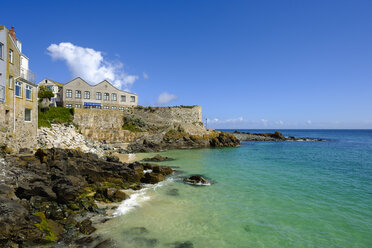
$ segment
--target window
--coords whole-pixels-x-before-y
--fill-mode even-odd
[[[12,63],[14,62],[14,54],[13,50],[9,49],[9,62]]]
[[[125,95],[121,95],[121,102],[126,102],[126,96]]]
[[[124,110],[124,107],[119,107],[119,110]]]
[[[105,101],[109,101],[109,93],[104,93],[104,99]]]
[[[46,89],[53,92],[53,86],[49,85],[48,86],[47,84]]]
[[[112,106],[112,109],[115,110],[118,108],[116,106]]]
[[[21,97],[22,91],[22,84],[20,82],[16,81],[15,86],[15,94],[17,97]]]
[[[75,108],[81,108],[81,104],[75,104]]]
[[[66,104],[66,106],[65,104],[66,108],[72,108],[72,104]]]
[[[13,88],[14,80],[13,76],[9,76],[9,88],[12,89]]]
[[[32,87],[28,85],[26,85],[26,99],[31,100],[32,100],[32,93],[31,95],[32,91]]]
[[[72,98],[72,90],[67,89],[66,92],[66,98]]]
[[[84,99],[90,99],[90,92],[89,91],[85,91],[84,94]]]
[[[30,122],[31,120],[31,114],[32,110],[27,108],[25,108],[25,121],[26,121]]]
[[[117,101],[117,94],[116,93],[112,93],[112,101]]]
[[[135,96],[131,96],[130,99],[131,102],[135,102]]]
[[[3,59],[3,50],[4,46],[0,41],[0,59]]]
[[[109,109],[109,106],[104,106],[104,109]]]
[[[77,99],[81,99],[81,91],[80,90],[76,90],[75,93],[75,98]]]
[[[101,92],[97,92],[96,95],[96,100],[102,100],[102,93]]]

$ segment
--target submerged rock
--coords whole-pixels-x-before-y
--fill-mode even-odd
[[[168,157],[164,157],[160,155],[156,155],[156,156],[150,158],[146,158],[142,160],[148,162],[155,162],[170,161],[175,160],[172,158]]]
[[[200,175],[193,175],[187,178],[184,178],[183,181],[188,184],[196,185],[201,186],[210,185],[214,183],[206,179]]]
[[[149,231],[144,227],[132,227],[134,228],[130,228],[130,229],[123,232],[124,235],[141,235],[149,233]]]
[[[194,247],[192,242],[190,241],[187,241],[183,242],[175,242],[174,244],[174,248],[192,248]]]
[[[166,193],[168,195],[174,196],[178,196],[179,194],[179,190],[175,188],[171,188],[173,189],[169,189]]]

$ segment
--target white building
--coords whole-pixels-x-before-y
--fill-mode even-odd
[[[38,87],[43,86],[45,86],[47,90],[49,90],[53,92],[54,93],[54,97],[51,100],[50,105],[53,106],[62,106],[62,98],[63,84],[60,83],[47,78],[44,79],[38,83]]]

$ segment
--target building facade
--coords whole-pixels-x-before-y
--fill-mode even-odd
[[[79,77],[67,83],[63,87],[63,106],[67,108],[91,108],[102,109],[123,110],[128,107],[137,106],[138,102],[138,96],[135,94],[120,90],[115,87],[107,81],[105,80],[96,85],[91,85]]]
[[[57,82],[46,78],[44,79],[38,83],[38,87],[43,86],[45,86],[47,90],[49,90],[53,92],[54,93],[54,97],[51,98],[50,106],[55,106],[53,107],[59,106],[63,106],[62,100],[63,84]]]
[[[22,43],[16,38],[16,34],[14,28],[9,29],[0,24],[0,114],[0,146],[6,145],[16,151],[20,148],[32,148],[36,141],[38,117],[37,86],[35,83],[35,75],[28,69],[29,59],[22,52]]]

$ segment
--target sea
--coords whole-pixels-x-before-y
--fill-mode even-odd
[[[226,247],[257,248],[300,248],[304,247],[329,248],[372,248],[372,130],[278,130],[286,136],[321,138],[326,140],[321,142],[299,141],[261,142],[244,142],[236,148],[192,149],[177,150],[155,153],[174,158],[176,160],[159,163],[176,167],[177,173],[155,186],[148,185],[141,190],[133,193],[129,199],[124,201],[114,213],[111,220],[99,225],[98,234],[104,237],[113,239],[118,247],[169,247],[222,248]],[[194,174],[200,174],[215,183],[209,186],[194,186],[183,183],[182,178]],[[154,154],[135,154],[137,159],[154,156]],[[238,130],[248,132],[273,132],[277,130]]]

